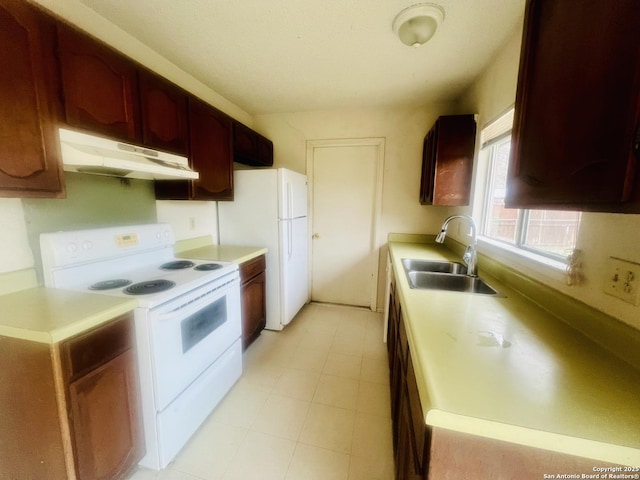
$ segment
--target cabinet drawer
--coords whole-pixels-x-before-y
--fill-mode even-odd
[[[62,343],[60,347],[60,351],[63,368],[66,379],[70,382],[80,376],[89,372],[134,346],[135,340],[134,327],[131,315],[124,315],[111,322],[74,337]]]
[[[261,255],[261,256],[254,258],[243,263],[239,265],[239,271],[242,284],[243,283],[261,273],[266,270],[266,266],[265,255]]]

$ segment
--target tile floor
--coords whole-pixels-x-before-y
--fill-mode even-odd
[[[382,315],[363,309],[312,304],[305,306],[291,324],[281,332],[265,331],[244,354],[244,374],[212,414],[167,469],[157,472],[141,468],[131,476],[132,480],[393,480],[393,461],[386,346],[382,341],[383,332]]]

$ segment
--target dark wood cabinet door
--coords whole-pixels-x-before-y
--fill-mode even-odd
[[[61,115],[61,107],[56,95],[59,87],[57,67],[55,60],[55,25],[51,19],[22,0],[0,0],[0,138],[0,196],[21,197],[64,197],[62,162],[60,157],[56,127]]]
[[[258,157],[258,138],[255,132],[251,129],[238,121],[233,121],[233,141],[234,159],[240,163],[244,163],[244,161],[253,162]]]
[[[187,94],[178,87],[146,70],[139,70],[139,88],[142,122],[142,139],[144,144],[150,147],[185,155],[187,154],[188,138]]]
[[[475,148],[476,124],[474,114],[443,116],[439,117],[433,127],[426,135],[423,146],[423,157],[421,177],[420,200],[421,204],[448,206],[460,206],[469,205]]]
[[[427,134],[424,139],[423,146],[420,192],[420,203],[424,205],[433,204],[434,184],[435,163],[437,152],[437,144],[436,140],[438,124],[436,124]]]
[[[243,349],[246,349],[259,335],[266,325],[266,294],[265,290],[266,282],[266,274],[263,272],[241,287],[242,311],[242,337]]]
[[[260,334],[266,324],[266,259],[264,254],[242,263],[239,268],[241,283],[242,323],[242,339],[243,349],[246,349]]]
[[[190,149],[190,158],[193,169],[199,172],[200,178],[192,182],[192,191],[191,198],[197,200],[233,200],[233,169],[232,146],[232,119],[220,111],[197,99],[191,97],[189,101]]]
[[[614,2],[586,2],[578,0],[530,0],[527,4],[516,101],[511,158],[507,188],[506,204],[511,207],[540,208],[569,208],[610,211],[625,210],[620,204],[638,199],[638,152],[640,112],[640,9],[637,0],[618,0]]]
[[[411,421],[406,392],[406,390],[402,392],[398,422],[398,444],[395,455],[396,480],[422,480],[424,477],[419,472],[414,451],[414,442],[411,427]]]
[[[421,405],[417,383],[417,381],[410,354],[407,356],[406,383],[407,405],[408,403],[410,425],[413,441],[413,456],[414,454],[416,472],[421,473],[428,472],[430,433],[425,422],[425,417]]]
[[[141,425],[135,355],[133,350],[129,350],[70,384],[69,391],[71,426],[77,473],[79,478],[96,479],[126,478],[125,474],[133,469],[144,453],[144,436]]]
[[[273,142],[270,140],[260,135],[258,137],[258,155],[257,159],[259,165],[264,166],[273,166],[274,159],[274,155]]]
[[[234,161],[251,166],[273,166],[273,143],[268,139],[238,121],[233,121],[233,149]]]
[[[130,60],[84,34],[60,23],[58,27],[59,53],[62,77],[64,102],[66,120],[69,125],[112,137],[134,142],[140,140],[139,123],[139,108],[137,88],[137,65]]]

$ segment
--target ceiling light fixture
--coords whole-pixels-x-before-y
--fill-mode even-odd
[[[392,27],[394,32],[403,44],[414,47],[418,47],[424,44],[433,37],[439,25],[444,19],[444,10],[440,6],[429,3],[421,3],[409,7],[401,11],[394,19]]]

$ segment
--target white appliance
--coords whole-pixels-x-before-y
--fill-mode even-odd
[[[61,128],[59,134],[64,171],[131,178],[153,180],[184,179],[199,179],[199,174],[189,168],[188,158],[173,154],[97,136]]]
[[[45,287],[82,291],[137,299],[138,305],[134,312],[138,366],[140,381],[146,453],[140,464],[157,470],[166,467],[210,413],[242,373],[241,309],[238,266],[232,263],[177,259],[173,255],[174,236],[170,225],[154,224],[41,234],[40,239]]]
[[[272,169],[236,170],[234,174],[234,202],[218,202],[219,230],[220,243],[250,246],[267,246],[266,263],[266,304],[267,310],[266,329],[282,330],[293,318],[309,299],[308,246],[309,239],[307,214],[308,204],[306,175],[281,168]]]

